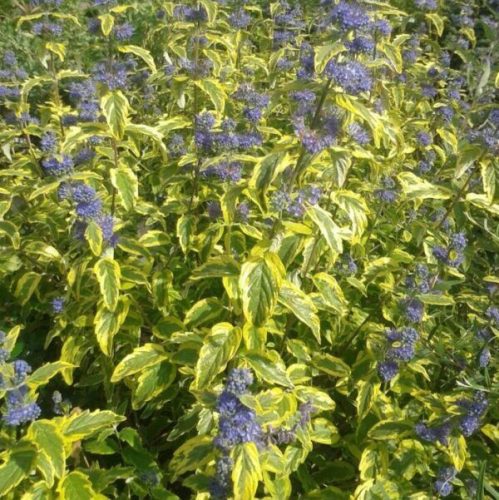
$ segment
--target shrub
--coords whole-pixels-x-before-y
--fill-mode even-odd
[[[499,321],[497,158],[498,150],[497,1],[249,1],[227,0],[117,2],[113,0],[8,0],[0,22],[0,144],[0,262],[2,306],[0,359],[1,437],[0,493],[6,498],[227,498],[422,499],[435,497],[499,498],[497,341]]]

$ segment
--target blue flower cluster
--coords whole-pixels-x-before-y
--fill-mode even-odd
[[[351,138],[360,145],[364,146],[370,143],[371,139],[369,132],[359,124],[355,122],[348,126],[348,132]]]
[[[309,402],[300,404],[297,414],[295,418],[297,419],[294,425],[288,429],[282,427],[274,430],[270,425],[266,434],[265,439],[268,442],[279,445],[284,445],[292,443],[296,440],[296,434],[299,429],[304,427],[309,423],[314,412],[314,406]]]
[[[58,177],[69,174],[73,170],[74,162],[72,158],[68,155],[64,155],[47,157],[42,162],[42,166],[47,173],[47,174],[52,175]]]
[[[480,422],[488,407],[488,401],[483,393],[477,391],[472,400],[464,399],[458,401],[457,405],[462,408],[463,412],[457,419],[453,416],[446,417],[445,421],[441,424],[430,427],[424,422],[419,422],[415,427],[415,432],[419,437],[425,441],[434,443],[438,442],[444,446],[448,446],[448,438],[454,429],[461,431],[464,436],[469,437],[480,427]]]
[[[407,288],[412,291],[423,293],[428,293],[431,289],[433,285],[433,279],[430,274],[430,272],[427,265],[420,263],[416,265],[415,272],[411,275],[407,277],[405,283]]]
[[[451,482],[457,475],[457,470],[453,467],[446,467],[439,470],[437,479],[435,482],[434,487],[436,491],[440,496],[445,497],[451,494],[453,490],[453,486]]]
[[[419,145],[423,147],[427,147],[432,144],[433,141],[431,135],[427,132],[423,131],[419,131],[416,135],[416,139]]]
[[[300,140],[306,151],[311,154],[317,154],[335,143],[341,128],[341,121],[339,117],[336,113],[326,114],[323,113],[314,123],[312,122],[313,127],[307,125],[305,116],[295,115],[293,119],[293,123],[295,134]]]
[[[77,215],[80,219],[76,225],[76,238],[82,238],[88,223],[92,220],[98,224],[102,232],[103,239],[109,246],[115,246],[117,242],[117,236],[114,232],[114,220],[112,216],[103,212],[101,200],[97,196],[96,191],[89,185],[82,183],[62,183],[59,188],[58,195],[61,200],[70,199],[76,204],[75,209]]]
[[[204,6],[200,5],[196,7],[192,7],[184,5],[177,5],[174,9],[174,16],[175,18],[190,22],[199,23],[204,22],[208,20],[208,14]]]
[[[432,150],[424,150],[423,157],[419,162],[418,167],[418,171],[421,176],[431,171],[432,168],[436,159],[436,153]]]
[[[24,69],[18,66],[17,59],[13,51],[8,50],[4,52],[3,59],[3,67],[0,71],[0,79],[5,80],[5,85],[0,85],[0,100],[9,99],[17,99],[20,95],[19,85],[21,81],[27,78],[28,74]]]
[[[57,297],[52,300],[52,309],[54,313],[59,314],[64,310],[65,300],[63,297]]]
[[[45,20],[38,22],[34,23],[32,29],[33,34],[41,36],[44,36],[48,38],[53,37],[58,37],[62,35],[63,31],[62,25]]]
[[[202,174],[206,177],[217,177],[223,181],[229,182],[236,183],[242,178],[242,163],[233,161],[228,161],[224,160],[217,164],[209,167],[204,170]]]
[[[350,53],[355,54],[370,54],[373,52],[375,45],[374,41],[371,37],[363,36],[356,36],[353,40],[344,42],[346,46]]]
[[[24,360],[16,360],[10,363],[6,362],[10,354],[0,346],[0,368],[2,372],[0,376],[0,389],[6,391],[6,395],[5,399],[6,405],[5,411],[3,415],[3,420],[7,426],[18,426],[37,419],[41,414],[41,410],[29,393],[28,387],[25,383],[26,377],[32,370],[31,366]],[[5,332],[0,332],[0,345],[3,345],[5,338]]]
[[[344,90],[347,94],[357,95],[363,92],[368,92],[372,89],[373,82],[371,74],[367,67],[358,61],[349,61],[341,63],[331,59],[327,64],[324,71],[325,76],[331,79]]]
[[[341,30],[345,31],[354,30],[358,30],[369,27],[370,19],[364,7],[355,1],[349,2],[342,0],[331,10],[330,15],[331,21],[337,23]]]
[[[255,130],[239,132],[234,129],[235,123],[229,119],[222,122],[222,128],[220,131],[214,130],[215,123],[215,119],[211,113],[203,113],[196,116],[194,138],[196,147],[206,153],[213,152],[224,152],[238,150],[245,150],[260,145],[262,141],[261,135]]]
[[[432,11],[437,10],[438,6],[436,0],[414,0],[415,5],[419,8],[426,11]]]
[[[418,333],[412,326],[399,329],[390,328],[385,333],[387,339],[391,347],[387,350],[384,361],[378,364],[378,372],[385,382],[391,380],[398,372],[399,366],[399,362],[407,362],[414,358],[416,343],[419,337]]]
[[[301,43],[300,49],[299,62],[300,66],[297,72],[297,78],[300,80],[308,80],[313,78],[315,74],[315,51],[312,45],[305,41]]]
[[[439,246],[433,247],[432,252],[434,257],[439,261],[451,267],[459,267],[464,260],[464,251],[466,248],[468,242],[464,233],[460,232],[459,233],[455,233],[450,236],[450,241],[447,247]]]
[[[338,261],[336,262],[335,267],[337,273],[342,276],[351,276],[356,274],[358,270],[357,264],[353,258],[350,253],[344,253]]]
[[[448,438],[452,430],[452,425],[450,421],[447,421],[442,424],[437,426],[430,427],[426,424],[422,422],[416,424],[415,429],[416,434],[422,439],[428,442],[438,442],[445,446],[449,445],[448,444]]]
[[[383,202],[388,203],[393,203],[397,200],[398,196],[398,192],[396,188],[396,184],[393,178],[385,175],[382,179],[383,188],[374,190],[374,194],[377,198]]]
[[[232,369],[229,374],[224,388],[217,401],[217,410],[220,415],[218,434],[214,441],[215,446],[221,450],[221,455],[217,461],[217,474],[211,485],[212,494],[217,498],[225,498],[230,490],[232,463],[229,454],[232,448],[238,444],[252,442],[262,445],[263,433],[261,427],[256,420],[256,413],[242,403],[239,398],[244,394],[248,393],[248,389],[253,381],[253,373],[247,369]]]
[[[280,9],[274,16],[274,20],[273,44],[274,48],[279,48],[295,40],[297,30],[303,28],[304,24],[302,17],[302,11],[299,5],[292,6],[286,1],[280,1]]]
[[[293,195],[291,195],[287,192],[283,190],[276,191],[271,198],[271,205],[274,211],[281,212],[285,212],[289,215],[296,218],[302,217],[305,212],[307,202],[312,205],[316,205],[319,201],[323,191],[319,188],[311,185],[310,187],[302,189]]]
[[[243,115],[247,118],[250,123],[254,124],[258,123],[262,116],[263,110],[268,106],[270,99],[268,95],[256,92],[251,84],[241,84],[238,88],[232,95],[235,100],[240,101],[246,104],[246,106],[243,111]]]
[[[233,27],[237,29],[246,29],[251,22],[251,17],[243,8],[239,8],[231,13],[228,18],[229,24]]]
[[[403,308],[405,316],[408,321],[412,323],[418,323],[422,321],[424,313],[424,304],[418,299],[414,297],[407,297],[401,301],[401,305]]]
[[[488,407],[488,401],[483,392],[478,392],[474,395],[473,400],[461,400],[457,403],[465,412],[461,417],[459,423],[459,428],[465,437],[470,437],[480,426],[480,420],[485,413]]]

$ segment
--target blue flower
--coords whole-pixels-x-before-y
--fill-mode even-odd
[[[40,147],[43,151],[47,153],[55,151],[58,143],[56,135],[52,132],[47,132],[42,135],[40,143]]]
[[[94,199],[87,202],[81,202],[77,204],[76,208],[76,212],[78,216],[86,219],[94,219],[101,213],[102,207],[102,202],[98,199]]]
[[[356,30],[367,27],[369,24],[370,20],[364,8],[359,4],[355,2],[348,2],[341,0],[332,10],[330,14],[332,21],[336,22],[343,31]]]
[[[207,210],[208,216],[212,219],[218,219],[222,214],[221,206],[220,206],[219,202],[211,200],[207,202]]]
[[[14,52],[10,50],[6,50],[4,53],[3,58],[3,62],[5,66],[8,66],[13,67],[17,65],[17,59]]]
[[[71,157],[67,155],[62,155],[59,159],[55,157],[45,158],[47,159],[42,160],[42,165],[43,167],[49,175],[60,176],[65,175],[71,172],[73,168],[74,163]]]
[[[378,372],[382,379],[386,382],[392,379],[397,374],[399,370],[399,366],[394,360],[388,360],[378,363]]]
[[[72,192],[72,196],[73,200],[77,203],[89,203],[95,200],[97,195],[95,190],[90,186],[86,184],[82,183],[78,183],[73,185]]]
[[[499,325],[499,308],[494,306],[490,306],[486,311],[485,315],[489,320],[497,325]]]
[[[15,386],[21,383],[25,380],[27,374],[31,373],[32,368],[26,361],[22,360],[15,360],[12,364],[14,371],[14,375],[13,382]]]
[[[373,23],[373,27],[375,31],[379,33],[383,36],[388,36],[391,34],[392,28],[391,24],[387,20],[383,19],[378,19]]]
[[[173,133],[168,143],[168,152],[172,158],[178,158],[186,154],[186,150],[185,143],[184,139],[182,135],[177,133]]]
[[[6,412],[3,417],[5,424],[11,426],[18,426],[28,422],[36,420],[41,414],[41,410],[39,406],[35,403],[28,403],[28,404],[12,407],[8,407]]]
[[[484,348],[483,348],[479,355],[479,364],[480,368],[484,368],[488,366],[489,362],[490,362],[491,356],[490,350],[486,347]]]
[[[431,145],[433,141],[431,135],[428,133],[424,131],[419,131],[416,135],[416,139],[419,144],[424,147]]]
[[[450,482],[456,477],[457,473],[456,469],[452,467],[441,468],[438,474],[438,478],[434,485],[435,489],[440,496],[445,497],[451,494],[453,490],[453,486]]]
[[[86,147],[82,149],[75,155],[74,159],[75,165],[80,165],[87,162],[92,160],[95,156],[96,155],[95,151],[90,148]]]
[[[369,134],[366,129],[357,123],[352,123],[348,128],[348,132],[351,138],[356,142],[361,145],[365,145],[369,143],[371,139]]]
[[[134,30],[133,26],[126,22],[122,24],[114,26],[113,31],[114,37],[119,41],[124,41],[129,39],[133,36],[134,32]]]
[[[33,24],[32,32],[36,35],[46,35],[50,36],[51,35],[57,37],[63,34],[63,29],[59,24],[46,21],[38,22]]]
[[[452,430],[452,425],[448,422],[446,422],[440,426],[430,427],[420,421],[415,427],[415,431],[418,436],[422,439],[429,442],[439,442],[445,446],[448,444],[448,438]]]
[[[350,52],[354,54],[358,54],[362,53],[365,54],[369,54],[373,52],[375,46],[374,42],[371,38],[364,36],[358,36],[351,41],[345,42],[345,45]]]
[[[177,5],[174,9],[174,17],[179,19],[183,19],[190,22],[203,22],[208,19],[208,15],[206,9],[202,6],[195,8],[183,5]]]
[[[245,29],[251,22],[251,16],[247,13],[241,8],[230,14],[229,19],[229,23],[233,28],[240,29]]]
[[[217,459],[216,466],[216,475],[210,485],[210,493],[212,498],[223,500],[227,499],[229,493],[232,489],[232,480],[231,475],[233,466],[233,462],[229,455],[223,454]]]
[[[423,10],[430,11],[436,10],[438,8],[437,1],[435,0],[414,0],[415,5],[419,8]]]
[[[297,72],[297,78],[301,80],[307,80],[313,78],[315,73],[315,52],[313,46],[307,42],[302,42],[300,49],[300,54],[299,59],[300,67]],[[295,34],[292,34],[293,39]]]
[[[248,369],[241,368],[243,369],[232,369],[229,373],[226,383],[226,390],[234,395],[239,396],[248,392],[248,388],[253,382],[253,376],[252,372]]]
[[[373,84],[371,75],[368,69],[361,63],[357,61],[352,61],[341,63],[332,60],[327,63],[324,73],[327,77],[333,79],[346,92],[353,95],[356,95],[362,92],[367,92],[371,90]]]
[[[62,312],[64,308],[65,300],[63,297],[57,297],[52,300],[52,309],[54,313],[58,314]]]
[[[415,298],[407,298],[402,301],[402,306],[403,304],[405,314],[409,322],[417,323],[421,322],[424,314],[424,304],[419,300]]]

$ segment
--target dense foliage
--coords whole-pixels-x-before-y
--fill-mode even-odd
[[[117,2],[112,0],[5,0],[0,15],[0,283],[2,316],[0,320],[0,496],[25,499],[174,498],[370,499],[499,498],[499,379],[497,358],[499,331],[499,200],[496,194],[499,145],[498,0],[226,0]]]

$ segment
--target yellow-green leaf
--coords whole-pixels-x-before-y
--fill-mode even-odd
[[[311,206],[307,211],[308,215],[317,226],[328,244],[333,254],[341,254],[343,251],[343,244],[341,239],[339,226],[333,221],[330,213],[318,206]]]
[[[427,181],[422,179],[410,172],[403,172],[398,175],[403,191],[408,199],[449,199],[452,195],[452,191],[447,188],[434,185]]]
[[[66,49],[65,45],[61,43],[51,42],[47,42],[46,45],[46,49],[58,56],[61,61],[64,61],[66,50]]]
[[[108,257],[103,257],[94,265],[94,272],[98,280],[102,297],[106,306],[110,311],[114,311],[118,302],[121,276],[120,267],[118,262]]]
[[[262,326],[271,316],[277,301],[279,290],[284,273],[284,269],[279,257],[275,254],[269,252],[262,256],[253,257],[243,264],[239,281],[239,285],[243,304],[243,308],[244,314],[247,320],[256,326]]]
[[[318,343],[321,343],[320,324],[320,320],[317,314],[317,310],[311,298],[297,286],[286,280],[281,285],[279,292],[278,301],[290,310],[297,318],[310,327]]]
[[[210,79],[205,79],[201,80],[195,80],[194,83],[204,92],[208,95],[214,105],[217,112],[223,113],[225,105],[226,96],[225,92],[220,84],[216,80]]]
[[[103,96],[101,102],[101,106],[105,117],[112,134],[117,140],[122,139],[128,122],[129,106],[128,100],[121,91],[114,91]]]
[[[174,473],[173,479],[188,471],[195,470],[202,467],[211,461],[214,456],[213,438],[205,435],[203,436],[196,436],[188,440],[178,448],[175,451],[168,469]]]
[[[78,471],[73,471],[68,474],[60,483],[58,488],[61,500],[94,500],[106,498],[96,493],[88,476]]]
[[[146,63],[154,74],[157,70],[154,60],[151,54],[148,50],[138,46],[132,45],[119,46],[118,49],[120,52],[136,54],[139,57]]]
[[[55,475],[58,479],[63,476],[65,469],[65,453],[63,437],[56,424],[47,420],[40,420],[32,423],[29,429],[28,437],[37,445],[40,454],[44,455],[52,468]]]
[[[100,306],[98,309],[94,319],[95,335],[102,352],[108,356],[112,355],[113,340],[119,329],[127,317],[129,308],[129,301],[126,297],[119,301],[115,311],[111,311],[104,305]]]
[[[458,436],[453,436],[449,437],[449,441],[448,452],[451,459],[457,471],[461,471],[464,466],[466,460],[467,454],[467,446],[465,437],[462,435]]]
[[[126,418],[110,411],[103,411],[97,410],[91,413],[88,409],[78,414],[73,414],[69,417],[66,417],[61,427],[62,434],[64,435],[64,438],[72,442],[87,438],[99,432],[104,429],[108,429],[112,428],[117,424]]]
[[[96,256],[100,256],[102,252],[103,237],[101,228],[96,221],[92,220],[88,224],[85,233],[85,238],[87,241],[92,252]]]
[[[24,442],[13,446],[5,459],[4,463],[0,467],[0,495],[5,498],[5,495],[14,488],[25,478],[30,474],[37,455],[36,449],[32,446]]]
[[[258,483],[262,478],[259,456],[259,452],[254,442],[248,442],[237,446],[234,453],[234,463],[232,475],[234,500],[247,500],[255,498]]]
[[[134,172],[129,167],[121,166],[120,167],[111,169],[110,174],[111,182],[118,192],[120,200],[126,210],[131,210],[133,207],[138,196],[138,179]]]
[[[235,327],[228,323],[219,323],[212,328],[211,332],[205,339],[201,349],[195,371],[196,375],[195,382],[196,388],[200,389],[204,389],[210,384],[217,374],[225,370],[227,364],[235,355],[240,344],[242,336],[241,329]]]
[[[116,367],[111,378],[111,382],[115,383],[121,380],[125,377],[132,375],[141,371],[146,368],[156,365],[167,359],[167,356],[163,348],[158,344],[149,343],[137,348],[120,361]]]
[[[34,292],[36,290],[41,279],[41,275],[34,272],[27,272],[21,277],[17,283],[15,291],[15,295],[20,301],[22,305],[26,304],[29,300]]]
[[[109,14],[105,14],[98,17],[101,22],[101,29],[104,35],[107,36],[111,33],[112,30],[114,25],[114,17]]]

